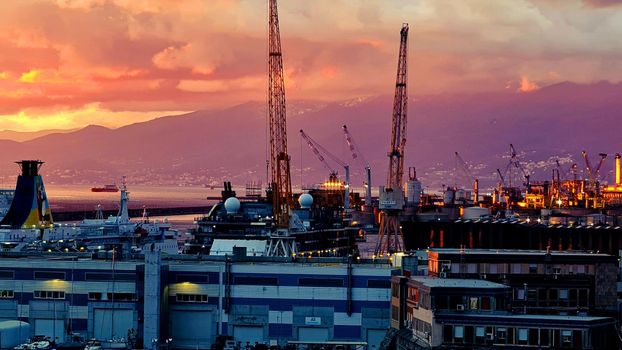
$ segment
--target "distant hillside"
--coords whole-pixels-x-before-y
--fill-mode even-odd
[[[611,154],[622,151],[622,138],[618,127],[622,108],[622,84],[603,83],[587,85],[563,83],[543,88],[534,92],[521,94],[511,91],[465,95],[411,96],[408,113],[408,136],[405,165],[416,166],[418,174],[429,188],[435,190],[442,184],[467,181],[454,175],[453,151],[458,151],[471,166],[471,171],[482,180],[484,186],[490,186],[497,180],[495,168],[505,169],[510,143],[514,144],[528,169],[535,172],[531,179],[549,178],[556,158],[567,168],[573,160],[580,163],[580,150],[587,149],[596,163],[596,153],[603,152]],[[229,179],[238,185],[254,180],[265,180],[266,126],[263,103],[248,103],[219,111],[199,111],[180,116],[165,117],[112,130],[102,127],[92,126],[70,133],[48,135],[24,142],[0,141],[0,164],[7,164],[0,171],[3,176],[16,174],[16,169],[9,163],[22,158],[37,158],[47,161],[43,171],[48,182],[65,183],[107,183],[126,174],[133,183],[204,184],[218,184],[224,179]],[[392,103],[391,95],[331,103],[306,101],[288,103],[288,144],[294,185],[317,183],[328,174],[300,138],[298,131],[302,128],[311,136],[343,160],[352,162],[340,126],[347,124],[362,152],[372,165],[375,185],[385,181]],[[362,182],[361,166],[353,162],[353,182],[356,187]],[[604,169],[605,175],[611,168],[612,158]]]
[[[20,142],[31,140],[36,138],[50,134],[57,133],[69,133],[80,129],[51,129],[49,130],[43,130],[32,132],[22,132],[10,130],[4,130],[0,131],[0,140],[10,140]]]

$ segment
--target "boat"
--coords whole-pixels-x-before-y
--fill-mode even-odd
[[[91,188],[91,192],[117,192],[119,191],[119,187],[115,184],[107,184],[109,185],[105,185],[102,187],[93,187]]]

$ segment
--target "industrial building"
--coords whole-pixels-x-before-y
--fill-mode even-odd
[[[428,254],[428,272],[430,276],[446,278],[479,279],[500,283],[511,287],[511,302],[516,311],[522,310],[530,313],[575,315],[577,312],[615,315],[617,298],[618,262],[615,256],[604,254],[566,251],[504,250],[480,249],[431,249]]]
[[[349,343],[377,349],[389,328],[390,280],[392,268],[386,261],[353,261],[346,258],[309,258],[297,259],[236,256],[179,256],[163,258],[158,251],[147,251],[144,260],[114,260],[110,254],[107,259],[91,258],[90,254],[40,254],[28,257],[26,253],[3,252],[0,261],[0,320],[20,320],[30,324],[29,336],[46,335],[60,343],[75,331],[86,338],[130,340],[132,347],[156,348],[165,344],[171,349],[206,349],[211,347],[219,336],[230,336],[242,345],[259,343],[284,346],[290,343],[320,342]]]
[[[534,315],[511,312],[511,287],[502,284],[476,279],[449,279],[433,277],[417,277],[393,276],[392,281],[391,325],[398,332],[393,332],[396,349],[450,349],[537,348],[610,349],[619,347],[615,319],[607,317],[544,315]]]

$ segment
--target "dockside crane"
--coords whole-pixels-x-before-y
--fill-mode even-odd
[[[338,158],[334,155],[312,138],[309,136],[301,128],[300,133],[301,137],[304,139],[311,150],[326,169],[329,170],[330,174],[335,176],[337,175],[337,171],[333,169],[327,161],[324,155],[328,157],[340,166],[344,168],[345,178],[344,209],[346,212],[350,210],[350,172],[349,165]]]
[[[390,147],[388,154],[389,164],[386,187],[380,187],[380,198],[379,207],[382,211],[380,217],[380,228],[375,253],[376,257],[386,254],[391,254],[402,251],[403,239],[399,216],[404,206],[404,193],[402,180],[404,168],[404,154],[406,141],[407,111],[407,60],[408,24],[404,23],[400,31],[400,43],[394,101],[393,108]]]
[[[599,153],[600,159],[596,169],[592,168],[587,152],[582,150],[582,156],[584,159],[588,179],[591,185],[595,184],[599,180],[600,170],[608,154],[604,153]]]
[[[343,125],[342,130],[343,128],[344,135],[349,148],[353,159],[358,161],[365,169],[366,174],[365,189],[365,206],[371,208],[372,203],[371,182],[371,168],[369,164],[364,157],[359,148],[352,137],[346,125]]]
[[[282,55],[277,5],[277,0],[269,0],[268,39],[268,90],[267,105],[270,151],[270,182],[273,207],[273,217],[276,230],[269,240],[268,255],[273,256],[291,256],[296,253],[296,247],[295,240],[289,235],[290,223],[290,212],[292,205],[292,193],[290,169],[290,158],[287,149],[286,105]]]

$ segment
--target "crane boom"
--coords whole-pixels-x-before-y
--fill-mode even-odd
[[[302,138],[306,141],[308,146],[324,166],[330,171],[331,175],[335,175],[338,173],[329,164],[324,156],[325,155],[327,156],[340,166],[344,168],[345,178],[344,209],[345,207],[346,211],[350,209],[350,198],[349,192],[350,182],[349,165],[341,160],[335,156],[325,148],[312,138],[305,133],[303,129],[301,129],[300,132]]]
[[[287,137],[285,92],[280,34],[277,5],[277,0],[269,0],[268,74],[268,104],[267,108],[268,114],[270,145],[270,154],[271,184],[274,220],[277,227],[283,229],[289,228],[289,220],[292,197],[290,166],[290,158],[287,152]]]
[[[406,141],[407,111],[408,100],[407,89],[407,50],[408,24],[404,23],[400,32],[400,45],[395,92],[392,119],[392,129],[390,148],[388,155],[390,159],[387,183],[387,187],[392,189],[403,188],[402,180],[403,176],[403,170],[404,152]]]
[[[346,125],[343,125],[343,130],[345,137],[347,143],[351,152],[352,158],[357,160],[364,166],[366,173],[365,190],[366,188],[365,197],[365,205],[370,207],[372,202],[371,185],[371,169],[368,162],[367,162],[354,141]]]
[[[400,43],[393,109],[390,148],[388,153],[389,159],[389,165],[387,177],[387,187],[380,187],[380,196],[379,207],[382,211],[380,218],[380,227],[375,255],[393,254],[402,250],[403,240],[399,215],[404,205],[404,195],[402,182],[404,167],[404,153],[406,141],[407,111],[408,98],[407,91],[407,75],[408,23],[403,23],[400,32]]]

